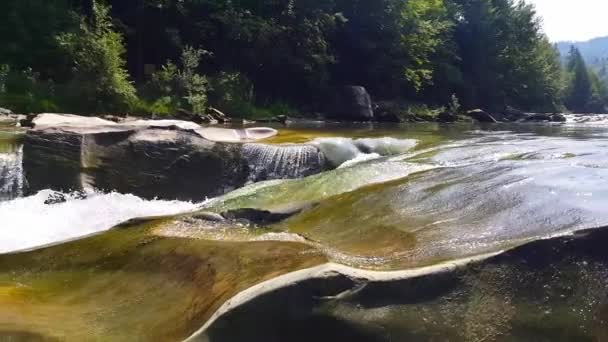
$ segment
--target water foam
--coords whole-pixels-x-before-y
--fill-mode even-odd
[[[22,163],[23,157],[23,147],[19,147],[14,153],[0,153],[0,201],[4,201],[13,199],[22,196],[24,184],[24,175]]]
[[[151,200],[147,201],[133,195],[126,195],[115,193],[104,194],[96,193],[89,194],[86,199],[76,199],[77,196],[65,195],[66,202],[53,205],[43,204],[54,191],[44,190],[35,195],[6,202],[0,202],[0,253],[5,253],[33,248],[45,245],[69,240],[99,232],[105,231],[125,221],[133,218],[150,216],[171,215],[189,211],[196,209],[198,205],[188,202]]]
[[[388,137],[382,138],[370,138],[360,139],[338,138],[319,138],[312,141],[312,144],[320,149],[331,164],[336,167],[341,167],[351,166],[357,163],[370,160],[375,159],[381,156],[391,156],[406,153],[417,145],[417,141],[412,139],[399,139]]]

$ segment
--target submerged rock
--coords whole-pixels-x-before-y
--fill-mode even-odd
[[[193,238],[198,231],[205,230],[204,225],[189,231],[180,230],[179,234],[170,230],[170,220],[136,220],[103,234],[34,251],[0,255],[0,315],[1,319],[0,340],[36,336],[45,341],[182,341],[202,326],[219,307],[239,292],[258,283],[286,273],[315,266],[327,262],[323,255],[311,247],[300,243],[271,241],[243,242],[216,241]]]
[[[296,272],[268,281],[241,293],[226,304],[195,334],[188,341],[303,341],[326,340],[382,341],[468,341],[487,340],[491,341],[514,340],[536,341],[541,340],[561,341],[602,340],[608,336],[605,323],[608,300],[605,289],[608,284],[608,255],[604,247],[608,237],[606,229],[579,233],[573,236],[534,242],[501,255],[459,261],[422,269],[396,272],[367,272],[332,264]]]

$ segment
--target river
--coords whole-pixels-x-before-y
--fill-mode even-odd
[[[578,231],[608,226],[608,119],[584,123],[549,124],[443,125],[436,124],[335,126],[327,124],[311,124],[280,128],[279,135],[246,153],[252,172],[248,185],[224,195],[200,201],[178,201],[159,194],[157,199],[144,199],[132,194],[92,189],[77,192],[29,189],[28,171],[23,165],[22,130],[0,128],[0,335],[13,340],[53,339],[62,340],[182,340],[194,333],[231,297],[257,284],[291,272],[329,263],[381,274],[414,270],[497,254],[535,242],[566,236]],[[473,315],[478,324],[462,333],[453,328],[461,324],[455,307],[441,313],[437,303],[431,304],[376,303],[362,311],[343,303],[322,309],[340,320],[367,327],[360,340],[381,340],[371,327],[384,326],[389,335],[425,340],[470,340],[483,337],[483,329],[489,329],[487,340],[539,336],[502,326],[514,321],[519,306],[492,296],[466,300],[468,306],[476,300],[502,308],[509,317],[491,311],[484,326],[482,305]],[[206,222],[194,213],[217,214],[244,208],[278,212],[298,212],[281,222],[258,225],[240,221],[228,224]],[[607,331],[595,314],[585,312],[572,316],[562,315],[551,324],[567,332],[563,337],[599,338]],[[409,323],[395,324],[398,320],[416,321],[408,310],[422,310],[428,318],[445,322],[426,323],[424,333],[404,332]],[[605,309],[606,299],[595,293],[571,294],[588,312]],[[321,151],[332,168],[312,175],[306,167],[317,155],[310,152],[311,146]],[[129,229],[112,229],[127,220],[153,216],[161,219],[126,224]],[[579,327],[559,321],[573,316]],[[586,274],[603,274],[605,267],[597,263],[598,269]],[[294,179],[273,179],[267,175],[282,174]],[[292,151],[274,148],[289,143]],[[563,309],[564,303],[546,310]]]

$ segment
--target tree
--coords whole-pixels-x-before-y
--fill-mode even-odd
[[[593,88],[588,70],[585,62],[580,52],[576,47],[572,46],[568,57],[567,66],[567,70],[569,74],[570,81],[566,100],[566,104],[568,108],[574,111],[581,112],[586,112],[593,98]]]

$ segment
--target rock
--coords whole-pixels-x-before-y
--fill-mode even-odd
[[[452,123],[458,121],[458,119],[459,119],[457,114],[451,113],[446,111],[439,114],[437,118],[437,121],[443,123]]]
[[[313,206],[309,204],[304,204],[300,206],[288,207],[281,209],[277,209],[272,211],[248,208],[244,208],[232,210],[222,213],[221,216],[226,219],[236,221],[243,220],[247,222],[259,225],[267,225],[277,223],[287,219]]]
[[[194,123],[176,120],[137,120],[119,124],[96,118],[79,117],[70,115],[45,114],[33,120],[37,127],[27,132],[24,143],[24,163],[30,191],[35,192],[46,189],[51,189],[66,192],[99,189],[130,193],[146,198],[162,198],[199,201],[220,195],[246,184],[251,179],[251,175],[262,171],[249,169],[252,163],[250,154],[244,155],[242,143],[266,138],[276,135],[278,131],[268,128],[253,128],[238,130],[202,127]],[[281,179],[299,177],[300,173],[293,173],[289,167],[263,173],[270,179]],[[313,166],[299,164],[307,175],[325,170],[325,165],[317,160]],[[265,157],[265,162],[254,164],[269,167],[277,165],[273,158],[286,158],[285,152]],[[299,158],[297,163],[306,163],[308,159]],[[296,159],[302,155],[293,155]]]
[[[369,94],[364,87],[358,86],[345,86],[343,87],[334,87],[332,93],[329,97],[325,112],[327,118],[343,121],[371,121],[374,117],[371,98]]]
[[[380,341],[478,341],[491,334],[490,340],[599,340],[606,335],[604,322],[597,315],[605,315],[607,302],[605,291],[608,260],[605,244],[608,240],[606,228],[567,236],[533,242],[504,253],[465,260],[458,260],[419,269],[390,272],[377,272],[355,269],[331,263],[283,275],[249,288],[233,297],[217,310],[201,329],[193,334],[188,341]],[[562,312],[568,312],[568,321],[563,320]]]
[[[35,114],[29,114],[24,118],[20,119],[19,123],[20,127],[34,127],[34,125],[33,120],[35,119],[37,115]]]
[[[552,116],[549,114],[529,114],[525,119],[525,121],[535,122],[552,121]]]
[[[259,225],[265,225],[275,223],[277,223],[290,217],[292,215],[286,214],[278,214],[263,210],[251,209],[246,208],[244,209],[239,209],[226,212],[221,214],[224,218],[233,221],[238,221],[256,224]]]
[[[278,115],[276,118],[278,122],[282,124],[286,124],[288,120],[288,116],[286,115]]]
[[[68,114],[44,113],[36,115],[32,120],[33,127],[38,128],[63,126],[64,127],[96,127],[111,126],[118,125],[114,122],[96,117],[88,117]]]
[[[215,108],[211,107],[209,109],[209,115],[212,119],[217,121],[220,123],[224,123],[228,121],[229,121],[227,115]]]
[[[54,192],[50,194],[44,202],[45,205],[51,205],[63,203],[67,202],[66,195],[62,193],[58,192]]]
[[[242,163],[239,145],[215,143],[204,139],[193,132],[155,128],[137,129],[139,128],[113,127],[75,127],[49,128],[30,131],[26,136],[24,146],[24,164],[31,191],[36,191],[49,188],[64,191],[82,190],[95,188],[133,194],[146,198],[163,197],[161,198],[199,201],[209,197],[217,196],[245,184],[248,176],[247,166]]]
[[[119,116],[113,115],[106,115],[102,117],[104,118],[102,119],[109,121],[117,123],[120,123],[124,121],[126,119],[124,118]]]
[[[525,113],[525,112],[510,106],[506,106],[506,107],[502,115],[501,121],[518,121],[526,118],[529,114]]]
[[[467,116],[468,116],[482,123],[496,123],[498,122],[493,116],[486,112],[480,109],[476,109],[467,112]]]
[[[562,114],[555,114],[551,115],[551,121],[554,122],[566,122],[567,120],[567,118]]]
[[[374,117],[375,121],[379,122],[394,123],[399,123],[405,121],[401,115],[403,108],[399,103],[388,101],[382,101],[374,104]]]
[[[5,108],[0,107],[0,115],[10,115],[14,113],[10,110]]]

